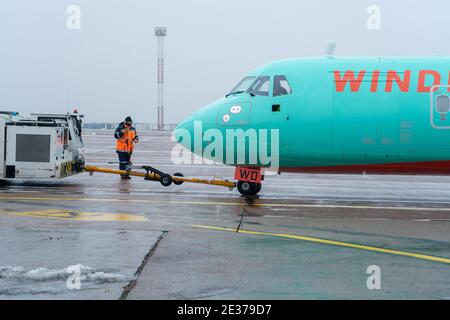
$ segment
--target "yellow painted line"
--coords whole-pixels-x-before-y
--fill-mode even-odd
[[[282,234],[263,232],[244,230],[238,230],[239,233],[255,235],[261,235],[293,239],[311,242],[331,245],[364,250],[369,251],[389,254],[410,257],[419,259],[445,263],[450,265],[450,259],[441,257],[433,256],[422,254],[390,249],[370,246],[337,241],[312,237],[298,235],[286,234]],[[236,233],[236,229],[210,226],[200,225],[192,225],[192,227],[199,228],[214,230],[233,232]]]
[[[404,207],[382,206],[343,205],[333,205],[311,204],[294,204],[272,203],[254,203],[248,204],[244,201],[240,202],[226,202],[204,201],[182,201],[160,200],[128,199],[117,199],[95,198],[71,198],[67,197],[63,198],[39,197],[0,197],[0,201],[80,201],[103,202],[150,203],[188,205],[210,205],[233,206],[273,207],[288,208],[313,208],[348,209],[381,210],[392,210],[415,211],[432,211],[449,212],[450,208],[417,207]]]
[[[22,212],[0,212],[0,213],[9,215],[29,217],[44,218],[63,219],[67,220],[84,221],[129,221],[140,222],[149,221],[146,217],[138,215],[119,213],[115,214],[109,213],[105,213],[87,212],[68,210],[55,210],[51,209],[49,210],[26,211]]]

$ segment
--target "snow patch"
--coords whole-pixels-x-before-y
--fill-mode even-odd
[[[26,280],[38,282],[54,281],[61,280],[66,280],[74,274],[73,270],[77,270],[81,282],[103,283],[108,282],[117,282],[130,280],[123,275],[115,273],[110,273],[80,264],[72,266],[69,272],[69,268],[59,269],[50,269],[43,267],[32,269],[27,269],[21,266],[0,266],[0,279],[11,279]]]

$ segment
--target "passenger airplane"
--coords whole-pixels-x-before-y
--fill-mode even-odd
[[[201,121],[204,130],[215,129],[225,134],[225,129],[279,129],[279,172],[326,173],[407,174],[450,174],[450,57],[364,57],[342,58],[327,56],[313,58],[303,58],[273,62],[252,71],[226,96],[200,110],[178,125],[177,129],[184,129],[191,133],[194,140],[194,122]],[[261,162],[249,162],[247,153],[246,161],[226,162],[236,167],[235,176],[238,180],[238,190],[245,195],[256,195],[261,187]],[[203,157],[209,141],[202,141],[200,148],[194,148],[195,141],[178,142]]]

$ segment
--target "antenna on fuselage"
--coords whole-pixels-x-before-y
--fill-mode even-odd
[[[326,55],[329,56],[333,56],[337,45],[337,43],[333,42],[331,43],[329,43],[326,50]]]

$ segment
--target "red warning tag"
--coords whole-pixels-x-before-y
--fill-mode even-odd
[[[261,168],[257,167],[243,167],[237,166],[235,170],[235,175],[234,177],[236,180],[249,182],[260,183],[261,183]]]

